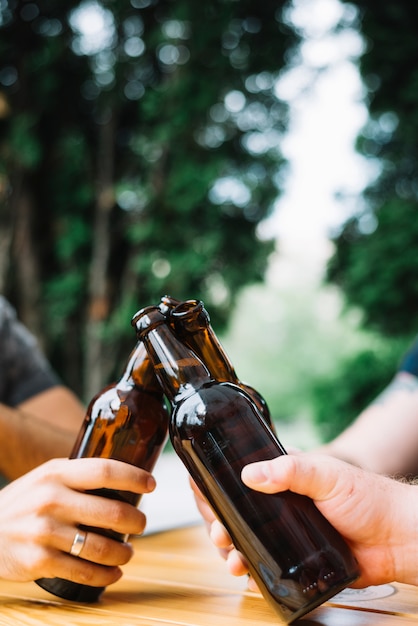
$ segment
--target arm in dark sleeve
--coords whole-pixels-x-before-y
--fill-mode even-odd
[[[41,351],[35,338],[29,331],[17,318],[16,312],[4,297],[0,296],[0,402],[11,406],[15,406],[33,396],[61,383],[58,377]]]

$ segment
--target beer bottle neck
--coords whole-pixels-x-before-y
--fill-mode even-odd
[[[196,301],[187,301],[182,303],[171,311],[171,318],[175,331],[182,340],[195,351],[206,365],[214,378],[219,381],[224,381],[237,382],[237,376],[233,367],[215,334],[211,326],[209,315],[204,307],[202,302]]]
[[[147,351],[142,341],[138,341],[129,358],[127,365],[123,374],[117,385],[118,389],[125,390],[135,386],[151,393],[161,392],[160,386],[156,378],[152,364],[149,359]]]
[[[191,349],[181,342],[174,334],[167,324],[164,316],[157,307],[148,307],[135,316],[133,322],[136,326],[138,333],[138,338],[143,341],[157,377],[168,399],[173,403],[190,395],[205,384],[213,381],[207,369]]]

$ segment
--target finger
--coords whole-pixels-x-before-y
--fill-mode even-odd
[[[44,474],[50,478],[54,476],[64,484],[73,489],[84,490],[90,490],[104,488],[128,491],[139,494],[152,492],[156,485],[155,480],[151,474],[145,470],[123,462],[112,459],[88,458],[80,459],[55,459],[40,466]]]
[[[189,481],[192,489],[194,493],[195,499],[196,504],[199,511],[206,523],[210,525],[216,518],[215,514],[200,490],[199,489],[194,481],[190,477]]]
[[[251,591],[255,592],[260,593],[260,591],[253,577],[251,576],[249,576],[248,581],[248,589]]]
[[[43,549],[47,551],[60,551],[66,554],[70,554],[77,534],[83,540],[79,546],[78,556],[83,559],[110,566],[123,565],[129,561],[133,552],[132,547],[129,543],[120,541],[97,532],[93,529],[85,528],[81,531],[77,526],[61,523],[53,519],[34,521],[23,535],[22,530],[18,528],[16,537],[12,537],[15,541],[15,545],[19,543],[29,549]]]
[[[344,491],[349,491],[354,488],[353,475],[355,471],[353,467],[333,458],[321,455],[300,454],[296,455],[283,455],[272,460],[259,462],[245,466],[242,471],[242,480],[249,487],[267,493],[276,493],[280,491],[289,490],[310,497],[315,500],[323,501],[332,498],[338,491],[340,482]],[[339,480],[343,474],[349,482]]]
[[[213,543],[219,548],[226,549],[230,549],[232,546],[232,541],[230,536],[223,525],[217,520],[214,520],[211,525],[210,530],[210,537]]]
[[[114,531],[124,535],[141,534],[145,528],[146,522],[146,515],[136,507],[128,503],[94,494],[75,491],[66,487],[51,486],[46,483],[43,489],[38,489],[37,508],[37,515],[30,529],[31,534],[40,538],[40,543],[48,543],[52,535],[60,536],[60,525],[65,525],[73,528],[80,525],[101,528]]]
[[[242,576],[248,573],[248,567],[245,559],[240,552],[239,553],[235,548],[228,553],[227,562],[228,568],[231,574],[235,576]]]
[[[112,566],[119,566],[124,565],[129,562],[133,555],[133,549],[131,544],[127,542],[120,542],[103,536],[96,533],[89,532],[80,557],[84,560],[90,561],[101,565]]]
[[[111,530],[124,535],[140,535],[144,530],[146,523],[146,517],[144,513],[137,508],[130,504],[109,498],[91,494],[81,494],[71,491],[68,496],[67,505],[72,504],[69,510],[71,511],[71,520],[84,526],[97,527],[106,530]]]
[[[52,578],[57,577],[72,581],[77,583],[100,587],[109,585],[119,580],[122,575],[122,570],[117,566],[108,566],[95,563],[84,559],[71,556],[64,553],[51,550],[47,555],[43,555],[42,561],[39,565],[42,577]],[[39,570],[34,577],[39,577]]]
[[[79,558],[99,564],[109,566],[118,566],[126,564],[133,555],[133,549],[130,543],[124,542],[120,542],[110,538],[88,530],[80,531],[77,529],[68,529],[67,536],[72,536],[71,544],[68,548],[68,540],[66,549],[62,551],[71,555],[71,550],[76,533],[81,533],[85,537],[81,549],[76,558]]]

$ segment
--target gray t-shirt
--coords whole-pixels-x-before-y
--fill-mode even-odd
[[[42,352],[35,338],[30,332],[17,318],[16,311],[4,297],[0,295],[0,402],[12,407],[37,394],[60,383],[59,378],[53,370]]]

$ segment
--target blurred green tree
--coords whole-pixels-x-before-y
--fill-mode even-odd
[[[225,322],[241,286],[261,279],[274,243],[257,239],[257,224],[268,215],[278,194],[277,173],[284,162],[278,145],[287,123],[287,106],[275,97],[275,82],[297,37],[281,17],[285,1],[267,0],[260,2],[215,0],[209,3],[163,0],[68,0],[58,3],[47,0],[5,0],[0,5],[0,289],[15,303],[23,320],[35,331],[64,380],[87,400],[110,378],[134,339],[129,321],[136,309],[157,301],[162,294],[203,298],[217,324]]]
[[[383,3],[373,0],[350,0],[350,4],[358,9],[358,27],[365,40],[365,51],[360,60],[360,71],[364,82],[369,119],[358,139],[358,152],[377,165],[379,174],[368,187],[349,218],[334,238],[335,252],[328,264],[327,279],[341,288],[349,306],[354,306],[362,312],[362,327],[372,332],[372,341],[356,354],[341,362],[333,375],[314,386],[313,399],[316,420],[324,437],[330,439],[346,426],[386,385],[396,370],[400,357],[418,330],[418,153],[416,138],[418,134],[418,45],[417,28],[418,6],[403,0],[389,0]]]
[[[321,380],[317,379],[312,388],[311,399],[314,416],[322,442],[330,441],[349,425],[384,389],[392,378],[399,361],[399,351],[406,348],[402,342],[370,341],[371,346],[360,351],[350,357],[346,357],[340,360],[334,372],[328,372],[327,377]]]
[[[366,49],[360,60],[360,69],[366,90],[370,117],[358,140],[358,149],[361,154],[377,163],[380,173],[365,191],[362,206],[344,225],[340,233],[335,236],[336,251],[329,264],[328,279],[342,287],[349,303],[360,307],[364,313],[364,325],[387,336],[411,336],[417,333],[418,299],[418,164],[417,138],[418,134],[418,49],[417,26],[413,16],[418,16],[418,7],[403,0],[380,3],[375,0],[355,0],[352,4],[359,8],[359,27],[366,41]]]

